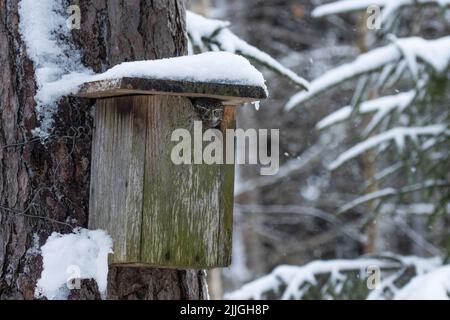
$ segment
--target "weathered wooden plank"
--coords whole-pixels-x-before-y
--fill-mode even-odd
[[[119,78],[121,79],[106,80],[84,83],[79,90],[74,96],[86,98],[101,98],[117,96],[142,94],[159,95],[168,95],[192,97],[202,97],[213,98],[222,101],[224,105],[237,105],[249,102],[253,102],[267,98],[267,94],[263,88],[258,86],[254,86],[231,84],[196,82],[155,79],[139,78]]]
[[[193,134],[194,120],[201,121],[190,100],[182,97],[156,96],[152,98],[154,105],[149,109],[147,141],[147,150],[144,187],[143,230],[141,261],[150,264],[176,267],[207,268],[228,266],[231,254],[232,207],[233,195],[229,184],[234,178],[234,171],[228,170],[224,173],[222,165],[176,165],[172,163],[170,156],[172,148],[177,142],[170,141],[173,130],[184,127]]]
[[[221,179],[222,187],[220,193],[219,205],[222,209],[224,213],[221,218],[219,233],[220,232],[219,238],[222,242],[222,246],[221,248],[224,259],[223,265],[228,267],[231,263],[233,219],[234,199],[235,166],[234,164],[223,164],[221,167]],[[226,141],[226,129],[236,129],[236,108],[233,106],[224,106],[223,119],[220,128],[224,137],[224,142]],[[224,160],[227,155],[226,150],[226,143],[224,143]]]
[[[175,165],[170,158],[173,147],[179,142],[171,142],[172,132],[177,129],[187,129],[193,138],[194,121],[200,121],[199,114],[188,98],[183,97],[143,95],[139,96],[119,97],[97,100],[93,149],[89,227],[104,229],[112,236],[114,244],[114,252],[110,260],[110,264],[149,265],[165,267],[211,268],[229,266],[231,257],[232,218],[233,206],[234,165],[193,165]],[[227,128],[235,128],[235,106],[225,106],[224,117],[220,128],[224,135]]]
[[[114,253],[111,257],[111,263],[118,263],[134,261],[139,261],[140,253],[143,183],[145,156],[146,121],[149,104],[148,98],[141,96],[131,96],[98,100],[96,106],[95,125],[93,143],[91,178],[89,223],[89,229],[104,229],[112,236],[114,245]]]

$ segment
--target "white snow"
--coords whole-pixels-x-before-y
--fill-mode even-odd
[[[439,257],[435,257],[425,258],[414,256],[404,256],[406,257],[401,257],[402,262],[406,265],[412,265],[415,267],[415,271],[418,276],[431,272],[437,269],[438,268],[442,267],[443,262],[441,258]]]
[[[435,72],[440,73],[444,72],[450,64],[450,35],[436,40],[427,40],[416,37],[397,39],[392,44],[375,49],[367,53],[361,55],[354,61],[331,70],[326,73],[312,82],[308,92],[302,91],[292,97],[285,106],[286,110],[290,110],[296,106],[333,87],[343,82],[367,73],[379,70],[391,63],[397,62],[401,59],[407,57],[409,62],[413,60],[422,62],[433,68]]]
[[[312,13],[312,16],[317,18],[326,16],[330,15],[334,15],[343,13],[347,13],[355,11],[366,10],[369,6],[373,5],[384,6],[387,1],[386,0],[342,0],[322,5],[315,8]],[[389,0],[388,1],[393,1]]]
[[[361,103],[358,110],[360,114],[364,114],[376,112],[376,114],[371,122],[368,126],[368,131],[373,128],[390,112],[396,109],[400,112],[410,105],[416,95],[416,91],[413,90],[408,92],[389,96],[386,96]],[[316,126],[317,129],[321,130],[346,120],[350,117],[354,108],[351,106],[346,106],[332,113],[320,121]]]
[[[324,91],[345,81],[353,78],[365,73],[379,69],[388,64],[400,58],[400,51],[395,47],[391,45],[385,47],[379,48],[359,56],[354,62],[338,67],[327,72],[325,74],[311,82],[310,87],[308,92],[301,92],[293,96],[286,105],[286,110],[290,110],[299,104],[304,102]]]
[[[19,4],[20,26],[20,31],[26,45],[27,52],[34,64],[37,86],[37,90],[35,98],[37,114],[41,123],[39,128],[34,129],[34,134],[41,137],[48,137],[53,123],[53,116],[56,110],[58,100],[63,96],[71,94],[84,82],[122,77],[150,77],[156,79],[163,79],[210,82],[259,86],[267,90],[263,76],[244,57],[224,52],[207,53],[188,57],[183,57],[150,61],[140,61],[123,63],[112,68],[105,73],[96,75],[82,64],[81,55],[70,42],[71,34],[66,25],[66,9],[61,1],[47,0],[21,0]],[[200,30],[204,28],[209,31],[218,26],[224,27],[228,24],[199,17],[191,18],[191,29]],[[228,42],[227,48],[231,46],[233,42]],[[194,37],[202,36],[193,32]],[[244,47],[245,43],[235,42]]]
[[[206,18],[193,12],[187,11],[187,32],[193,45],[198,47],[203,51],[209,51],[205,44],[205,39],[214,42],[215,46],[213,46],[216,50],[225,51],[242,55],[247,58],[252,59],[270,68],[283,75],[299,86],[306,89],[309,87],[309,83],[304,79],[289,69],[285,67],[269,55],[265,53],[241,39],[229,30],[229,22]]]
[[[435,124],[437,125],[433,125],[422,127],[397,127],[370,138],[356,145],[340,155],[336,160],[329,165],[330,170],[335,170],[346,162],[355,158],[367,151],[371,149],[379,146],[387,142],[394,140],[401,151],[404,147],[405,141],[408,137],[413,140],[417,140],[417,136],[435,136],[443,133],[447,130],[445,125]]]
[[[125,62],[114,67],[104,73],[89,77],[86,81],[92,81],[130,77],[200,82],[210,82],[226,84],[236,84],[262,87],[267,91],[264,78],[260,72],[250,64],[248,60],[241,56],[226,52],[208,52],[196,55],[145,61]]]
[[[394,39],[392,43],[401,49],[402,53],[408,64],[413,75],[417,76],[418,73],[416,63],[420,61],[425,63],[432,67],[437,73],[442,73],[447,70],[450,64],[450,35],[436,40],[428,40],[418,37],[412,37],[405,39]]]
[[[301,299],[307,287],[303,286],[304,283],[316,284],[316,275],[331,273],[331,281],[335,281],[341,279],[343,273],[350,271],[357,271],[363,274],[369,266],[376,266],[383,268],[398,267],[398,264],[394,262],[383,261],[375,259],[357,259],[355,260],[343,260],[315,261],[303,266],[278,266],[272,273],[243,286],[242,288],[226,295],[226,299],[248,300],[252,299],[257,300],[261,299],[263,294],[272,291],[279,292],[281,286],[287,286],[282,295],[281,299]]]
[[[265,297],[266,293],[273,292],[282,299],[302,299],[309,287],[317,284],[316,276],[323,274],[330,274],[329,282],[339,291],[347,277],[347,272],[358,272],[361,280],[365,282],[369,275],[367,271],[369,267],[378,267],[381,271],[381,282],[378,288],[369,292],[367,299],[381,299],[392,298],[386,295],[387,291],[393,293],[395,299],[448,299],[447,293],[450,289],[450,266],[442,267],[442,261],[439,257],[425,258],[410,256],[405,257],[389,254],[382,255],[379,259],[373,258],[363,258],[352,260],[332,260],[324,261],[320,260],[309,263],[303,266],[279,266],[271,273],[247,284],[238,290],[225,295],[226,299],[258,300]],[[406,269],[410,271],[412,267],[416,274],[409,283],[402,288],[397,287],[400,278],[404,277]],[[326,297],[326,292],[322,292]]]
[[[188,34],[192,40],[196,45],[203,45],[203,39],[204,37],[208,38],[221,30],[230,26],[230,24],[228,21],[224,21],[213,19],[209,19],[202,16],[191,11],[187,10],[186,14],[187,24],[187,30]]]
[[[427,258],[423,258],[414,256],[410,256],[402,257],[393,256],[394,259],[398,259],[402,262],[403,267],[396,271],[391,275],[386,276],[381,278],[381,282],[378,287],[370,292],[367,298],[369,300],[382,300],[387,298],[392,299],[392,295],[395,297],[403,288],[398,288],[396,284],[400,278],[404,277],[405,273],[405,269],[413,267],[416,274],[415,277],[419,277],[425,274],[429,273],[442,266],[442,259],[438,257]],[[386,294],[387,291],[392,294],[387,297]]]
[[[425,274],[415,277],[404,287],[396,293],[394,299],[399,300],[450,300],[450,264]]]
[[[246,42],[235,35],[228,29],[224,29],[217,35],[217,39],[220,43],[223,50],[229,52],[234,52],[255,60],[275,70],[289,79],[296,84],[306,89],[310,88],[309,87],[309,82],[281,64],[273,58],[255,47],[250,45]]]
[[[20,31],[26,45],[27,53],[33,62],[36,76],[37,92],[35,97],[38,118],[42,121],[40,127],[35,129],[35,135],[43,137],[48,135],[53,122],[52,117],[57,107],[56,102],[61,96],[69,94],[72,88],[81,83],[84,78],[93,72],[82,65],[80,53],[66,40],[70,38],[70,31],[66,25],[66,9],[62,1],[46,0],[21,0],[19,4],[19,12],[20,20],[19,25]]]
[[[100,230],[93,231],[84,229],[77,229],[73,233],[64,235],[57,233],[52,234],[41,248],[41,252],[43,259],[43,270],[40,278],[37,283],[36,294],[37,297],[45,296],[49,299],[67,299],[69,292],[67,282],[73,270],[79,270],[79,279],[94,279],[97,283],[100,292],[105,294],[107,286],[108,262],[108,254],[112,252],[112,240],[104,231]]]
[[[376,113],[371,120],[364,130],[364,134],[369,134],[380,123],[381,123],[385,116],[394,111],[401,113],[412,104],[416,97],[417,93],[414,89],[410,91],[405,93],[400,93],[396,95],[383,97],[363,103],[361,106],[361,113],[371,112],[376,110]]]
[[[345,106],[338,110],[334,112],[333,112],[324,118],[316,124],[316,129],[321,130],[322,130],[333,125],[335,125],[348,119],[352,113],[352,112],[354,108],[351,106]]]
[[[393,196],[410,193],[434,187],[448,187],[449,183],[444,180],[426,180],[424,182],[406,186],[398,189],[390,187],[378,190],[371,193],[364,194],[364,195],[355,199],[341,207],[338,211],[339,214],[346,212],[358,206],[371,201],[387,197]]]
[[[325,16],[351,12],[356,11],[366,10],[369,6],[376,5],[382,7],[390,7],[389,12],[395,11],[394,8],[396,9],[402,6],[412,5],[419,4],[436,4],[442,6],[446,6],[450,5],[450,0],[342,0],[319,6],[313,11],[312,15],[315,17],[321,17]]]

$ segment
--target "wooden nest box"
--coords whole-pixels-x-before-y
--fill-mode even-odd
[[[106,230],[113,239],[114,251],[110,258],[110,265],[149,265],[158,267],[189,268],[211,268],[229,266],[231,259],[234,179],[234,165],[175,165],[171,160],[172,148],[178,143],[171,141],[172,131],[183,128],[193,132],[194,120],[201,120],[198,109],[194,106],[198,98],[204,105],[213,104],[222,108],[223,117],[217,127],[222,131],[235,128],[235,107],[244,103],[264,99],[266,94],[263,88],[255,86],[164,80],[141,78],[121,78],[84,83],[74,96],[96,99],[92,155],[89,213],[89,228]]]

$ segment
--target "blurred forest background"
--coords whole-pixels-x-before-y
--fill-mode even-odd
[[[280,173],[272,177],[259,177],[259,167],[242,165],[238,171],[236,191],[233,265],[229,269],[209,271],[210,292],[212,299],[231,298],[393,298],[417,276],[430,276],[427,281],[434,281],[433,290],[449,290],[441,283],[449,282],[450,272],[444,270],[450,249],[450,221],[448,213],[448,184],[449,176],[448,130],[430,133],[424,140],[420,132],[392,137],[398,145],[383,144],[381,148],[368,150],[333,170],[328,167],[343,153],[359,143],[400,124],[408,128],[414,119],[414,126],[423,128],[426,123],[448,125],[449,97],[448,68],[435,72],[426,66],[418,66],[419,79],[427,79],[426,84],[413,79],[414,69],[405,51],[404,57],[355,79],[341,81],[290,110],[285,110],[286,103],[302,89],[269,68],[258,67],[265,75],[271,96],[257,111],[251,104],[239,110],[239,127],[248,128],[280,129]],[[327,71],[355,60],[361,54],[392,42],[387,33],[396,34],[398,38],[417,36],[427,39],[436,39],[450,35],[450,16],[447,4],[403,8],[399,13],[394,10],[395,21],[383,26],[385,33],[367,29],[367,10],[318,17],[311,16],[314,9],[331,1],[321,0],[189,0],[188,9],[206,17],[230,22],[229,29],[240,38],[270,55],[283,65],[309,81],[324,75]],[[364,114],[364,102],[381,96],[407,92],[412,86],[417,92],[414,105],[406,115],[393,111],[375,130],[366,130],[374,115]],[[333,112],[347,105],[358,106],[346,119],[324,130],[317,130],[316,125]],[[367,285],[373,266],[381,269],[382,274],[375,289]],[[424,153],[416,146],[431,140],[441,148]],[[387,112],[378,112],[376,116],[387,117]],[[431,273],[437,269],[440,273],[431,277]],[[421,53],[420,43],[414,49]],[[438,107],[430,111],[430,104]],[[403,292],[407,299],[411,293]],[[450,48],[444,45],[440,51]]]

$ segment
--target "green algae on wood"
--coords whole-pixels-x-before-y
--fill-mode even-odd
[[[234,165],[197,165],[191,164],[175,165],[170,158],[172,148],[176,143],[171,141],[171,134],[175,129],[184,128],[192,132],[194,120],[199,120],[197,112],[189,99],[184,97],[143,95],[99,99],[96,107],[94,141],[92,161],[90,212],[89,227],[93,229],[104,229],[112,236],[114,244],[114,252],[110,259],[110,264],[144,265],[179,268],[211,268],[228,266],[231,261],[231,247],[233,204]],[[227,121],[223,121],[222,130],[234,127],[234,107],[224,107]]]

